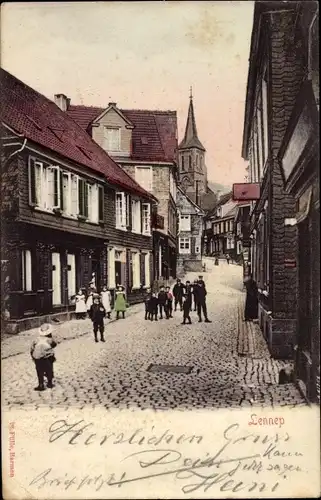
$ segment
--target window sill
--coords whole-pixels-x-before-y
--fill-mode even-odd
[[[98,225],[102,225],[105,223],[101,221],[99,222],[95,222],[90,220],[83,216],[76,215],[72,215],[59,210],[60,209],[48,209],[34,205],[30,204],[30,207],[35,211],[49,214],[54,215],[70,220],[79,220],[85,222],[89,224]]]
[[[118,230],[127,231],[127,227],[123,226],[117,226],[117,224],[115,228]]]
[[[151,236],[151,232],[147,232],[149,233],[145,232],[140,233],[144,236]]]

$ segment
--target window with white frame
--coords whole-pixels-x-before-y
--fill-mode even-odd
[[[150,208],[150,204],[148,203],[142,203],[142,233],[146,235],[150,235],[151,229],[151,225]]]
[[[116,195],[116,228],[125,230],[126,228],[127,230],[127,211],[126,202],[127,200],[126,193],[122,192],[117,192]]]
[[[241,241],[237,241],[237,255],[240,255],[242,251],[242,243]]]
[[[22,276],[21,274],[22,280],[22,290],[25,291],[32,291],[32,258],[31,251],[28,249],[24,249],[26,250],[22,250],[21,257],[22,261],[21,262]]]
[[[111,127],[105,126],[104,129],[104,149],[110,153],[115,152],[119,152],[121,148],[120,149],[121,141],[121,129],[116,127]]]
[[[142,223],[141,218],[141,204],[140,200],[132,199],[132,231],[136,233],[140,233],[141,231],[141,227]]]
[[[191,249],[190,238],[179,238],[179,253],[184,254],[190,253]]]
[[[98,187],[97,184],[87,184],[88,194],[88,218],[91,222],[98,223],[99,215],[98,191]]]
[[[179,223],[180,231],[190,231],[191,229],[191,215],[180,215],[180,219]]]
[[[133,284],[133,288],[140,288],[140,256],[139,252],[132,252],[132,264]]]
[[[230,225],[229,230],[231,233],[233,230],[233,222],[231,219],[229,225]]]
[[[152,167],[148,167],[136,166],[135,171],[135,178],[136,182],[142,186],[145,190],[151,192],[153,189],[153,171]]]
[[[71,215],[72,213],[72,190],[71,173],[67,172],[63,172],[62,175],[62,208],[65,213]]]
[[[103,200],[104,193],[103,188],[96,183],[89,182],[75,174],[67,171],[58,166],[47,165],[30,157],[29,160],[29,203],[37,208],[48,211],[59,209],[63,215],[68,216],[75,217],[79,215],[92,222],[103,221],[103,209],[104,205]]]

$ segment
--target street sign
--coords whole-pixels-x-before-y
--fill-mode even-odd
[[[260,184],[258,183],[236,183],[234,184],[233,185],[233,200],[236,201],[254,201],[259,199],[260,197]]]

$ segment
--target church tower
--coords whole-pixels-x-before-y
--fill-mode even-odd
[[[179,182],[182,189],[194,202],[200,206],[202,205],[202,199],[207,192],[207,170],[205,162],[205,156],[206,150],[198,138],[194,111],[192,91],[191,89],[187,121],[184,138],[179,145],[178,149],[179,165]]]

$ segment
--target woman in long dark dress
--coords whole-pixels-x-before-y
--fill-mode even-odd
[[[245,321],[250,321],[258,318],[258,290],[256,282],[253,279],[251,274],[248,279],[244,282],[246,289],[246,296],[245,309],[244,313]]]

